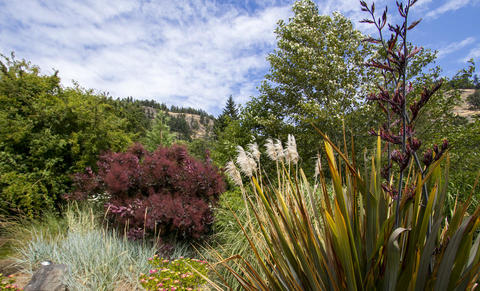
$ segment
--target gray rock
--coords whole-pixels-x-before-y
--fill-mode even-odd
[[[30,282],[25,286],[24,291],[63,291],[67,290],[64,283],[65,275],[67,271],[67,266],[63,264],[52,264],[50,265],[45,265],[35,272]]]

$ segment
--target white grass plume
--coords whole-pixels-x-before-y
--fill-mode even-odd
[[[248,149],[252,157],[258,162],[260,161],[260,158],[261,154],[258,147],[257,143],[256,142],[254,143],[248,144]]]
[[[254,159],[251,155],[251,154],[246,152],[241,146],[237,146],[237,154],[238,152],[237,159],[237,164],[239,165],[240,169],[246,176],[251,177],[253,176],[254,171],[256,171],[257,165]]]
[[[237,186],[241,186],[243,185],[240,172],[239,171],[233,161],[230,161],[226,164],[225,169],[226,173],[228,174]]]
[[[288,140],[286,144],[285,155],[286,162],[289,163],[297,164],[297,163],[299,159],[299,155],[297,151],[297,148],[295,138],[293,135],[289,134],[288,136]]]
[[[276,149],[273,140],[270,138],[269,137],[266,141],[265,148],[266,148],[266,152],[268,156],[271,160],[276,161],[278,158],[277,150]]]
[[[274,145],[275,150],[277,154],[277,160],[282,160],[284,157],[284,150],[281,141],[278,139],[276,139]]]

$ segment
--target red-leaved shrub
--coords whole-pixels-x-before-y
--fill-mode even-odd
[[[175,145],[169,148],[158,148],[154,153],[149,153],[140,144],[136,144],[124,153],[115,153],[109,152],[101,155],[98,162],[98,174],[89,169],[84,173],[77,174],[74,179],[76,191],[67,196],[73,199],[84,199],[88,197],[105,194],[108,198],[106,205],[109,214],[117,224],[129,227],[128,235],[132,238],[141,238],[145,234],[151,234],[155,233],[162,235],[175,234],[185,238],[198,238],[208,232],[213,221],[212,207],[218,200],[219,196],[224,190],[225,184],[217,168],[212,165],[209,161],[201,162],[191,157],[183,146]]]

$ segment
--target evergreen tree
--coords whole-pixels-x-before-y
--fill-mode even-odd
[[[161,110],[159,110],[156,115],[151,129],[147,132],[146,137],[144,142],[145,146],[149,151],[153,151],[159,146],[170,146],[173,142],[176,136],[170,131],[169,122],[169,118],[165,112]]]
[[[218,117],[216,120],[214,125],[215,131],[217,135],[225,129],[225,128],[229,123],[230,122],[235,120],[239,120],[239,111],[238,106],[234,101],[232,96],[230,95],[224,108],[222,112]]]
[[[231,120],[238,120],[239,118],[238,108],[233,99],[232,95],[230,95],[228,99],[225,107],[222,114],[231,118]]]

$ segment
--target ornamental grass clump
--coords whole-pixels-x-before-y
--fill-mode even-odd
[[[38,232],[35,228],[31,229],[31,237],[29,241],[22,240],[16,243],[15,257],[19,268],[21,268],[23,273],[33,274],[41,266],[40,262],[47,261],[68,265],[65,283],[68,290],[136,290],[142,287],[138,279],[141,272],[146,272],[150,269],[146,260],[158,252],[158,245],[144,241],[133,241],[111,229],[105,228],[103,223],[87,205],[79,206],[73,202],[64,212],[66,223],[64,231],[56,234],[45,234]],[[179,254],[176,250],[176,255],[187,255],[187,251]],[[178,248],[180,252],[183,248]]]
[[[204,278],[208,275],[207,261],[181,257],[173,260],[164,259],[156,255],[149,258],[148,262],[153,268],[146,274],[141,274],[139,280],[143,288],[147,290],[159,290],[163,291],[178,290],[197,290],[207,282]]]
[[[378,137],[376,153],[370,160],[371,168],[368,174],[362,174],[353,161],[325,136],[324,148],[331,180],[327,181],[321,166],[312,186],[301,168],[291,167],[284,161],[279,162],[279,180],[275,181],[263,177],[263,181],[271,181],[261,185],[255,176],[250,177],[253,197],[246,196],[255,223],[242,224],[236,214],[232,213],[247,240],[255,259],[255,264],[240,254],[225,258],[219,252],[211,251],[218,261],[217,268],[225,268],[237,279],[238,285],[247,290],[371,290],[375,289],[396,290],[463,290],[472,288],[479,282],[480,260],[480,206],[471,215],[467,211],[470,201],[455,204],[451,218],[445,217],[445,204],[448,182],[448,167],[449,159],[447,154],[432,164],[424,177],[409,164],[406,176],[405,189],[412,189],[409,195],[403,195],[400,204],[399,226],[395,227],[396,200],[381,185],[381,174],[382,142]],[[422,194],[424,184],[428,192],[428,201],[423,199]],[[225,287],[219,284],[213,287],[219,290]],[[434,224],[428,232],[430,220]],[[333,186],[333,191],[329,192],[330,182]]]

